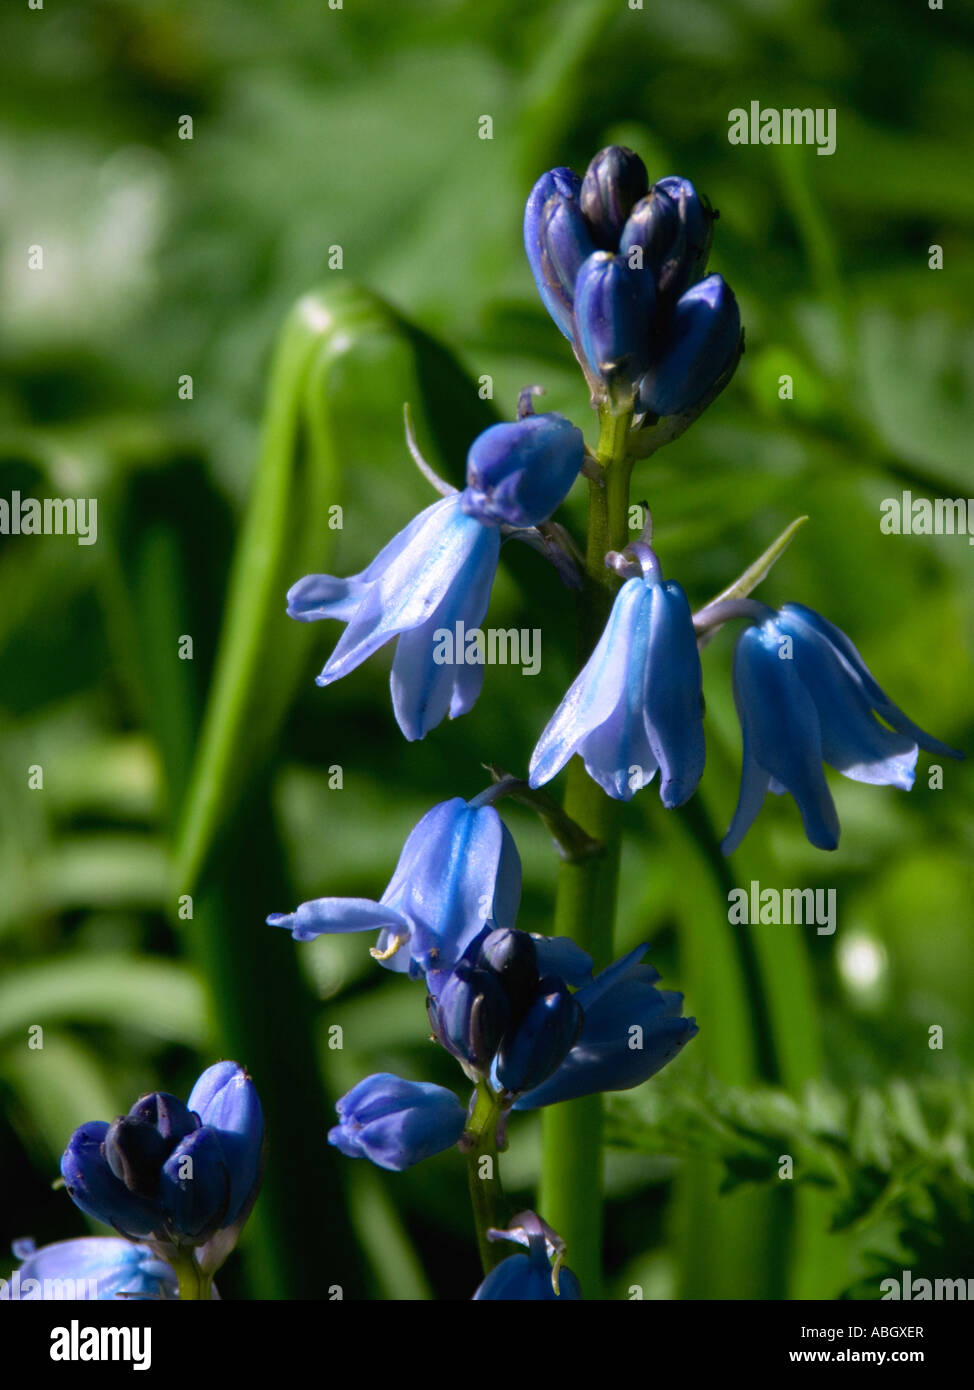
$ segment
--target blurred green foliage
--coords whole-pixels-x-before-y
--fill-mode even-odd
[[[98,544],[83,548],[65,536],[0,537],[0,1192],[0,1250],[26,1233],[44,1242],[84,1230],[80,1214],[50,1185],[65,1138],[81,1120],[114,1114],[156,1084],[179,1091],[220,1054],[250,1065],[266,1103],[272,1144],[266,1193],[220,1288],[231,1295],[461,1296],[478,1281],[462,1169],[448,1155],[396,1178],[336,1160],[324,1141],[329,1100],[370,1069],[455,1082],[455,1069],[427,1043],[418,988],[375,969],[360,937],[296,946],[262,919],[315,894],[379,894],[410,826],[436,800],[481,789],[485,760],[519,771],[570,675],[572,618],[556,578],[533,553],[511,554],[495,588],[491,623],[544,628],[539,677],[493,668],[476,711],[417,745],[404,744],[391,718],[384,657],[324,692],[312,683],[334,634],[286,622],[283,589],[310,567],[351,573],[432,496],[404,450],[400,405],[410,398],[427,456],[456,481],[470,437],[493,418],[476,385],[489,374],[501,416],[530,381],[590,432],[591,413],[570,350],[539,307],[520,247],[520,209],[536,175],[555,163],[581,168],[610,139],[638,148],[653,175],[687,174],[721,210],[712,264],[738,292],[748,348],[734,383],[687,436],[636,471],[633,496],[651,500],[660,555],[697,605],[715,595],[800,512],[811,516],[759,596],[806,601],[848,631],[891,696],[937,736],[972,750],[972,553],[962,537],[888,537],[878,527],[883,497],[973,495],[974,358],[969,20],[901,0],[701,0],[628,9],[622,0],[347,0],[342,12],[285,0],[104,0],[4,13],[0,63],[6,122],[0,141],[0,494],[98,497]],[[940,791],[921,772],[911,795],[833,779],[844,838],[832,857],[807,846],[793,804],[773,798],[730,866],[714,850],[734,806],[740,747],[729,682],[730,634],[707,648],[708,766],[699,800],[668,816],[649,791],[628,810],[617,948],[648,938],[666,985],[683,989],[702,1033],[666,1076],[611,1109],[607,1270],[615,1294],[794,1297],[877,1296],[880,1263],[946,1247],[950,1277],[969,1275],[973,804],[965,765],[946,765]],[[749,880],[837,889],[839,929],[833,938],[795,927],[729,928],[725,892]],[[749,103],[837,108],[837,152],[728,145],[727,111]],[[261,424],[273,347],[295,302],[316,289],[333,321],[296,353],[293,395]],[[515,808],[508,816],[526,864],[522,927],[546,930],[555,860],[543,829]],[[504,1176],[515,1200],[530,1201],[538,1170],[536,1121],[515,1122]],[[782,1141],[820,1151],[826,1171],[764,1182]],[[221,636],[241,704],[206,707]],[[945,1151],[927,1104],[961,1115],[965,1148]],[[832,1098],[835,1134],[808,1119],[808,1084]],[[43,1051],[26,1047],[31,1024],[45,1027]],[[28,270],[29,246],[43,246],[44,271]],[[179,894],[193,893],[193,920],[179,919]],[[779,400],[780,375],[794,377],[794,400]],[[564,519],[581,529],[581,488]],[[40,764],[44,790],[29,790],[27,767]],[[193,660],[176,657],[181,635],[193,636]]]

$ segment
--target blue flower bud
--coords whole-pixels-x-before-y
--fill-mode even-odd
[[[584,459],[584,440],[581,430],[558,413],[528,415],[516,422],[493,425],[480,434],[470,448],[467,460],[467,487],[461,497],[462,510],[485,524],[530,527],[546,520],[564,499],[578,475]]]
[[[110,1125],[104,1141],[104,1154],[112,1173],[133,1193],[152,1198],[157,1193],[160,1168],[175,1145],[162,1138],[155,1127],[125,1115],[117,1119]]]
[[[156,1092],[142,1097],[132,1106],[128,1118],[153,1127],[164,1140],[176,1143],[199,1128],[200,1120],[195,1110],[170,1093]],[[219,1065],[235,1067],[234,1063]]]
[[[689,181],[678,177],[669,177],[657,182],[649,194],[636,205],[621,234],[619,245],[620,254],[628,256],[637,245],[643,251],[643,264],[652,270],[659,299],[673,302],[703,275],[712,242],[714,214]]]
[[[568,336],[570,336],[570,313],[573,302],[578,271],[584,261],[596,248],[588,225],[577,202],[556,195],[549,199],[542,212],[540,227],[540,239],[543,269],[546,283],[555,291],[560,306],[568,308]],[[563,313],[555,321],[562,325]]]
[[[571,284],[567,292],[550,260],[545,261],[541,235],[541,221],[546,206],[552,198],[576,204],[581,182],[578,175],[568,168],[557,168],[544,174],[536,183],[526,203],[524,222],[524,244],[532,274],[545,307],[563,334],[570,339],[572,335],[571,306]]]
[[[500,980],[488,970],[476,969],[462,962],[450,975],[442,987],[430,1014],[436,1036],[451,1053],[478,1075],[486,1075],[502,1037],[511,1020],[511,1006]]]
[[[495,1077],[505,1091],[515,1094],[535,1087],[557,1070],[573,1046],[582,1027],[583,1017],[580,1005],[559,977],[547,977],[540,982],[537,994],[518,1026],[502,1041],[495,1063]]]
[[[734,367],[740,344],[740,316],[736,298],[721,276],[715,274],[692,286],[677,302],[665,349],[639,382],[637,404],[639,410],[659,416],[681,414],[700,402]]]
[[[225,1224],[232,1224],[248,1211],[260,1182],[264,1130],[263,1113],[256,1087],[244,1069],[234,1062],[221,1062],[207,1069],[198,1080],[188,1100],[188,1107],[198,1113],[203,1126],[216,1132],[227,1165],[230,1183],[230,1194],[225,1215]]]
[[[520,1096],[514,1106],[518,1111],[533,1109],[603,1091],[630,1089],[648,1079],[674,1058],[698,1031],[695,1019],[682,1016],[683,995],[655,988],[659,976],[653,968],[640,962],[647,948],[644,944],[612,964],[579,990],[576,999],[583,1015],[583,1025],[577,1041],[558,1068],[537,1087]]]
[[[574,313],[577,344],[592,373],[610,387],[618,383],[633,386],[645,370],[649,361],[654,329],[655,291],[651,270],[631,268],[625,258],[599,250],[585,261],[577,277]]]
[[[394,1171],[400,1171],[457,1143],[463,1132],[466,1119],[464,1108],[452,1092],[435,1084],[410,1082],[391,1074],[370,1075],[359,1083],[336,1104],[340,1123],[329,1131],[328,1140],[349,1157],[366,1157],[379,1166]]]
[[[163,1165],[159,1178],[159,1196],[173,1227],[194,1241],[204,1240],[224,1224],[230,1205],[230,1174],[228,1165],[217,1131],[207,1127],[199,1129],[181,1142]]]
[[[83,1125],[72,1135],[60,1165],[70,1197],[83,1211],[132,1239],[151,1237],[163,1243],[198,1245],[220,1230],[224,1257],[233,1244],[225,1234],[231,1226],[238,1229],[255,1197],[259,1183],[263,1127],[261,1107],[252,1081],[236,1063],[221,1063],[202,1074],[187,1105],[167,1093],[154,1093],[139,1099],[128,1114],[111,1123],[94,1122]]]
[[[579,195],[579,203],[598,246],[607,249],[615,249],[622,229],[634,206],[648,192],[649,184],[646,168],[640,157],[627,147],[611,146],[603,149],[592,159],[583,179]]]
[[[111,1170],[104,1154],[104,1142],[109,1129],[108,1122],[87,1122],[73,1132],[61,1161],[61,1171],[69,1197],[82,1211],[131,1239],[145,1238],[158,1235],[164,1239],[164,1214],[156,1202],[132,1192]]]
[[[492,973],[500,983],[510,1003],[513,1018],[519,1018],[526,1011],[537,992],[539,980],[537,948],[529,934],[515,929],[497,929],[487,935],[480,947],[478,962],[482,968]]]

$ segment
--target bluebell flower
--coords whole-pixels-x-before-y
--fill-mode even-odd
[[[436,634],[478,630],[487,610],[498,562],[502,526],[531,527],[546,519],[565,497],[581,467],[585,450],[581,432],[560,415],[549,413],[490,428],[475,440],[468,455],[468,487],[429,506],[385,546],[364,572],[344,579],[329,575],[307,575],[288,591],[288,615],[302,623],[334,618],[348,625],[316,681],[324,687],[349,674],[386,643],[398,638],[390,679],[396,721],[409,741],[420,740],[446,717],[456,718],[470,711],[482,691],[484,663],[466,659],[466,650],[444,661]]]
[[[473,663],[437,663],[434,659],[435,634],[439,629],[454,632],[460,623],[464,630],[478,629],[487,609],[498,562],[501,539],[498,526],[487,526],[465,512],[460,493],[430,505],[387,545],[364,572],[346,579],[314,574],[301,579],[288,591],[288,615],[304,623],[332,617],[348,624],[316,682],[323,687],[349,674],[384,644],[398,637],[390,680],[395,717],[407,740],[420,740],[445,717],[457,718],[471,710],[482,689],[484,665]]]
[[[385,968],[419,978],[432,969],[450,969],[488,920],[500,926],[514,926],[521,893],[521,863],[514,841],[493,806],[452,798],[429,811],[410,833],[388,886],[379,901],[357,898],[322,898],[301,904],[294,913],[270,915],[268,925],[286,927],[299,942],[326,933],[379,930],[380,936],[373,954]]]
[[[350,1157],[366,1157],[379,1166],[392,1171],[401,1171],[456,1144],[463,1133],[466,1117],[464,1107],[452,1092],[438,1085],[408,1081],[387,1072],[366,1077],[336,1103],[340,1123],[329,1131],[328,1141]]]
[[[528,1110],[603,1091],[632,1089],[651,1077],[676,1056],[698,1031],[695,1019],[682,1016],[683,995],[655,988],[659,973],[641,961],[648,947],[644,943],[598,974],[573,995],[583,1019],[580,1035],[559,1066],[547,1079],[517,1098],[514,1109]]]
[[[15,1243],[14,1254],[24,1261],[7,1280],[0,1280],[0,1300],[16,1301],[96,1298],[100,1300],[125,1299],[146,1300],[178,1298],[177,1278],[172,1268],[149,1247],[116,1237],[85,1237],[57,1242],[37,1250],[30,1241]]]
[[[524,1212],[513,1219],[507,1230],[490,1229],[487,1233],[490,1241],[507,1240],[525,1246],[526,1252],[512,1255],[502,1261],[489,1272],[473,1296],[473,1300],[509,1300],[528,1301],[581,1300],[582,1296],[578,1280],[573,1271],[563,1265],[564,1243],[532,1212]]]
[[[130,1239],[149,1239],[176,1245],[203,1245],[220,1232],[239,1229],[255,1198],[260,1179],[263,1136],[263,1115],[253,1082],[237,1063],[222,1062],[204,1071],[186,1103],[165,1092],[140,1097],[128,1114],[112,1122],[87,1122],[74,1132],[62,1157],[61,1170],[70,1197],[81,1210]]]
[[[682,588],[674,581],[662,581],[650,549],[637,543],[643,573],[628,579],[617,594],[603,635],[538,741],[530,762],[529,783],[535,788],[551,780],[576,752],[582,756],[589,775],[614,799],[628,800],[660,770],[660,797],[666,807],[679,806],[693,794],[703,770],[705,753],[702,713],[702,674],[690,608]]]
[[[525,207],[524,236],[529,263],[544,304],[562,333],[572,342],[596,400],[629,402],[629,389],[634,388],[634,409],[650,423],[660,416],[684,414],[699,408],[730,380],[742,350],[740,315],[735,296],[719,275],[704,279],[716,215],[688,179],[668,175],[649,188],[645,168],[637,155],[622,147],[609,147],[595,156],[582,180],[567,168],[552,170],[537,181]]]
[[[739,801],[722,849],[728,854],[736,849],[758,814],[768,791],[791,794],[797,803],[808,840],[818,848],[833,850],[838,844],[840,830],[837,814],[824,774],[823,761],[852,780],[911,789],[919,746],[938,756],[960,758],[964,755],[929,735],[912,722],[882,691],[849,638],[831,623],[801,604],[785,604],[778,612],[766,607],[763,620],[744,629],[736,644],[734,660],[734,694],[743,735],[743,765]]]

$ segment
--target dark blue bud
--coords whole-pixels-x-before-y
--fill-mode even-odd
[[[585,260],[596,248],[588,225],[577,202],[556,195],[548,200],[542,212],[540,228],[541,263],[546,283],[556,295],[560,308],[555,320],[566,334],[570,336],[571,314],[578,271]]]
[[[526,203],[524,221],[524,244],[532,274],[541,297],[549,313],[566,337],[571,338],[571,298],[567,296],[556,275],[550,284],[547,276],[554,275],[553,267],[546,266],[542,261],[541,220],[545,206],[553,196],[576,203],[581,181],[578,175],[568,168],[557,168],[542,175],[536,183]]]
[[[638,202],[627,220],[620,236],[618,252],[632,262],[631,252],[638,247],[642,253],[642,264],[652,271],[657,280],[660,268],[680,238],[681,226],[677,204],[656,184],[649,194]]]
[[[180,1143],[163,1165],[159,1183],[159,1197],[168,1219],[169,1228],[177,1239],[196,1241],[213,1233],[223,1224],[229,1207],[231,1186],[228,1163],[216,1130],[206,1127],[196,1131]]]
[[[129,1117],[153,1126],[163,1138],[176,1143],[200,1127],[200,1118],[184,1102],[169,1093],[155,1092],[142,1097],[130,1108]]]
[[[133,1192],[113,1172],[105,1158],[104,1143],[110,1127],[106,1122],[89,1122],[79,1127],[72,1135],[61,1160],[61,1171],[68,1194],[76,1205],[88,1215],[111,1226],[128,1238],[141,1238],[161,1233],[163,1229],[162,1213],[156,1203]]]
[[[470,447],[467,460],[467,487],[461,497],[461,510],[488,525],[506,524],[517,527],[531,527],[547,519],[564,499],[578,475],[584,459],[584,440],[581,430],[557,413],[526,416],[517,422],[497,424],[482,432]]]
[[[454,971],[441,989],[433,1017],[436,1036],[451,1053],[479,1074],[486,1074],[510,1020],[511,1010],[507,996],[499,980],[487,970],[477,969],[461,964]]]
[[[678,178],[667,178],[658,182],[646,197],[636,205],[621,234],[618,250],[632,262],[635,248],[642,250],[642,264],[653,272],[659,300],[669,306],[704,274],[711,244],[714,215],[706,201],[699,196],[689,181]]]
[[[128,1116],[117,1118],[109,1127],[104,1142],[104,1154],[111,1172],[131,1192],[150,1199],[156,1195],[161,1167],[174,1145],[161,1136],[154,1126]]]
[[[681,414],[700,402],[735,366],[740,343],[740,314],[735,296],[720,275],[712,275],[690,288],[677,302],[666,345],[659,358],[643,376],[638,388],[637,409],[659,416]]]
[[[577,1038],[583,1023],[582,1009],[563,981],[556,977],[547,977],[539,983],[539,991],[520,1024],[502,1041],[495,1064],[496,1079],[506,1092],[518,1093],[539,1085],[561,1065]]]
[[[642,159],[627,147],[611,146],[600,151],[590,163],[582,181],[579,202],[597,245],[605,249],[615,249],[622,229],[634,206],[649,191],[648,175]]]
[[[600,250],[585,260],[577,278],[574,314],[577,344],[593,374],[610,386],[620,382],[633,386],[648,366],[654,324],[655,290],[651,270],[631,268],[626,259]]]
[[[529,1006],[537,991],[539,981],[537,952],[534,941],[527,933],[514,929],[496,929],[483,940],[480,951],[479,964],[499,980],[511,1004],[512,1017],[516,1019],[522,1016]]]
[[[658,286],[660,293],[677,297],[704,275],[712,243],[715,215],[707,199],[698,193],[690,181],[676,176],[670,176],[658,181],[654,188],[670,198],[677,210],[679,234],[661,265]]]

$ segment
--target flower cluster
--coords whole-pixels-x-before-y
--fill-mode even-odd
[[[211,1278],[233,1249],[259,1192],[263,1163],[264,1129],[262,1109],[252,1080],[240,1065],[226,1060],[208,1067],[198,1078],[186,1103],[165,1091],[146,1094],[114,1122],[88,1121],[73,1132],[61,1159],[61,1171],[67,1193],[83,1213],[115,1229],[117,1236],[70,1239],[37,1249],[30,1238],[16,1241],[12,1253],[23,1262],[7,1282],[0,1279],[0,1299],[19,1300],[74,1298],[174,1299],[180,1297],[216,1297]]]
[[[646,168],[639,156],[625,147],[611,146],[597,153],[582,179],[569,168],[555,168],[538,179],[525,207],[524,238],[527,257],[542,300],[559,329],[572,342],[596,400],[612,399],[650,417],[684,414],[716,395],[734,372],[742,347],[740,316],[735,296],[719,274],[704,278],[716,215],[687,179],[666,176],[650,187]]]
[[[252,1080],[235,1062],[222,1062],[208,1068],[197,1081],[186,1103],[163,1091],[145,1095],[113,1122],[87,1122],[72,1133],[60,1165],[68,1194],[81,1210],[133,1241],[150,1241],[161,1248],[200,1247],[200,1266],[212,1271],[229,1253],[258,1193],[263,1145],[263,1112]]]
[[[325,898],[302,904],[294,913],[271,915],[269,924],[287,926],[299,941],[327,932],[382,928],[387,944],[375,953],[383,965],[425,980],[428,1016],[433,1036],[457,1059],[472,1082],[487,1085],[503,1109],[529,1110],[594,1093],[638,1086],[671,1060],[697,1032],[695,1019],[682,1017],[682,995],[656,989],[657,972],[643,962],[645,943],[596,975],[591,957],[568,939],[531,935],[513,927],[520,891],[520,863],[513,840],[496,811],[478,798],[468,804],[456,799],[433,808],[412,831],[383,901],[386,914],[395,903],[396,921],[381,920],[380,906],[368,900]],[[367,1077],[338,1102],[339,1122],[328,1139],[345,1153],[397,1171],[456,1144],[464,1133],[464,1109],[450,1090],[381,1073]]]

